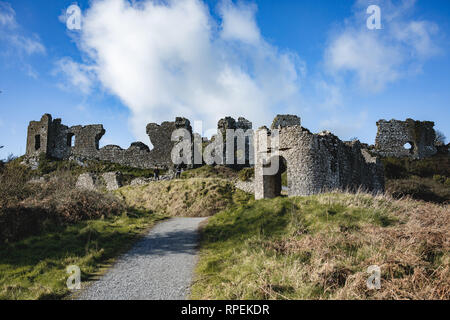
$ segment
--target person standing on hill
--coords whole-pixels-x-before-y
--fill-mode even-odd
[[[154,178],[157,182],[159,179],[159,169],[157,166],[154,170]]]

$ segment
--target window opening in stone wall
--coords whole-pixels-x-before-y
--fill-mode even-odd
[[[68,134],[67,139],[67,146],[70,147],[75,147],[75,136],[72,134]]]
[[[39,150],[41,148],[41,144],[40,135],[36,135],[35,138],[35,150]]]

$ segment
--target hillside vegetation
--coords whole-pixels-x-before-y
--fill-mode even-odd
[[[209,178],[230,179],[235,179],[239,176],[239,171],[233,169],[225,166],[215,166],[205,165],[198,168],[185,171],[180,176],[185,179],[196,178]]]
[[[105,161],[91,160],[85,161],[81,163],[71,160],[61,160],[51,159],[44,156],[41,156],[39,160],[39,167],[31,173],[35,176],[48,176],[46,177],[58,176],[62,171],[76,177],[83,173],[94,173],[99,174],[109,172],[122,172],[123,184],[128,184],[135,178],[140,177],[149,178],[153,177],[154,173],[153,169],[144,169],[134,168],[118,164]],[[164,170],[160,170],[160,175],[166,174]],[[18,159],[14,162],[18,162],[22,159]]]
[[[0,299],[59,299],[65,297],[69,292],[66,286],[67,277],[66,268],[70,265],[78,265],[81,269],[83,282],[93,278],[118,255],[128,248],[147,230],[163,217],[153,212],[136,210],[127,206],[122,200],[111,194],[100,192],[79,190],[75,188],[76,177],[71,171],[61,168],[52,171],[47,179],[28,182],[36,173],[21,165],[15,160],[0,166]]]
[[[414,160],[406,158],[399,159],[397,158],[386,158],[382,160],[385,167],[386,185],[386,193],[398,199],[407,196],[415,199],[438,203],[450,203],[450,158],[448,153],[441,152],[430,158],[419,160]]]
[[[208,224],[202,231],[201,256],[197,269],[197,277],[191,292],[194,299],[450,299],[450,207],[423,203],[411,200],[394,200],[388,197],[359,194],[332,193],[307,197],[283,198],[255,201],[223,211],[210,219]],[[377,264],[381,269],[381,290],[369,290],[365,284],[368,278],[367,267]]]
[[[15,161],[5,165],[0,171],[0,242],[10,242],[20,240],[28,236],[39,234],[43,232],[50,231],[54,228],[81,221],[115,216],[121,214],[127,210],[123,202],[110,194],[75,189],[76,178],[69,171],[59,171],[47,180],[29,182],[33,175],[32,171]]]
[[[204,217],[213,215],[218,212],[234,204],[247,201],[251,196],[239,190],[236,190],[233,184],[228,180],[215,178],[190,178],[192,179],[180,180],[162,181],[151,183],[147,185],[134,187],[130,186],[124,187],[116,191],[116,194],[123,199],[128,206],[157,212],[170,216]]]

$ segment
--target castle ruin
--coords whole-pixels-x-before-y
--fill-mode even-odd
[[[150,168],[161,167],[171,168],[173,165],[171,157],[171,151],[176,143],[171,140],[173,132],[178,129],[186,129],[192,136],[192,130],[189,120],[182,118],[178,118],[173,122],[164,122],[160,125],[153,123],[147,125],[146,131],[153,146],[152,150],[145,144],[141,142],[134,142],[127,150],[115,145],[108,145],[99,149],[99,141],[105,133],[103,126],[99,124],[98,125],[76,126],[69,127],[61,124],[61,119],[52,119],[51,114],[44,114],[40,121],[31,121],[29,125],[28,130],[26,153],[27,157],[34,157],[44,154],[52,158],[63,160],[73,158],[85,160],[101,160],[137,168],[148,169]]]
[[[415,159],[421,159],[432,156],[438,152],[435,145],[436,134],[434,128],[434,122],[426,121],[415,121],[411,119],[407,119],[406,121],[390,120],[392,121],[381,120],[377,122],[378,131],[375,144],[375,149],[378,154],[384,157],[409,157]]]
[[[384,174],[383,165],[377,157],[373,156],[362,145],[359,141],[344,142],[328,131],[313,135],[308,129],[301,127],[300,118],[293,116],[286,116],[280,115],[275,118],[270,129],[264,127],[258,130],[255,135],[255,181],[254,186],[256,199],[280,197],[282,189],[282,180],[281,175],[283,171],[287,171],[288,196],[298,196],[311,195],[336,189],[343,190],[356,190],[360,188],[373,192],[384,192]]]
[[[178,129],[183,129],[188,140],[189,158],[184,162],[192,166],[195,153],[205,146],[213,148],[215,163],[241,167],[255,165],[255,179],[253,187],[256,199],[278,197],[282,190],[282,173],[286,171],[288,185],[287,190],[289,196],[311,195],[336,189],[356,190],[360,188],[372,192],[384,192],[384,169],[379,157],[409,157],[415,159],[421,159],[436,154],[434,122],[382,120],[377,122],[378,130],[375,146],[370,147],[357,141],[345,142],[326,130],[315,135],[301,125],[301,119],[294,115],[277,115],[270,128],[262,127],[253,134],[251,122],[243,118],[235,119],[227,117],[218,122],[218,136],[223,136],[221,148],[217,149],[213,146],[217,136],[210,141],[193,132],[188,119],[179,117],[173,122],[164,122],[160,125],[153,123],[147,124],[146,131],[153,146],[152,150],[143,142],[134,142],[127,150],[113,144],[100,148],[99,141],[106,132],[101,124],[69,127],[62,124],[60,119],[52,119],[52,115],[44,114],[40,121],[31,121],[28,128],[26,158],[32,159],[42,154],[55,159],[101,160],[137,168],[150,169],[157,167],[170,169],[174,167],[171,152],[183,139],[172,141],[172,133]],[[232,139],[225,140],[229,131],[235,132]],[[243,142],[244,150],[238,148],[237,141]],[[197,165],[205,164],[202,159]],[[409,143],[411,148],[404,148]]]

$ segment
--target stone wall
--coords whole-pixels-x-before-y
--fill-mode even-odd
[[[143,169],[159,167],[163,167],[169,169],[173,167],[171,156],[171,151],[177,142],[171,141],[173,131],[181,128],[186,129],[189,134],[192,135],[192,130],[189,120],[182,118],[178,118],[173,122],[165,122],[160,125],[153,123],[147,125],[147,133],[153,146],[151,150],[148,146],[141,142],[134,142],[127,150],[115,145],[109,145],[99,149],[99,141],[106,132],[101,124],[94,125],[80,126],[80,125],[69,127],[61,124],[61,119],[52,120],[52,115],[46,114],[38,121],[31,121],[28,128],[26,156],[30,158],[43,154],[56,159],[99,160],[106,161]]]
[[[298,116],[294,115],[277,115],[274,119],[271,126],[271,129],[279,129],[292,126],[300,126],[301,124],[301,120]]]
[[[254,181],[246,181],[237,180],[234,184],[236,188],[248,193],[254,194],[255,190],[254,185]]]
[[[222,135],[224,144],[222,160],[220,160],[220,164],[236,167],[248,166],[251,162],[254,153],[253,146],[253,137],[252,122],[240,116],[237,121],[231,117],[226,117],[218,121],[218,132]],[[233,130],[234,136],[233,140],[229,141],[227,139],[227,130]],[[245,150],[240,149],[238,141],[244,141],[244,146]],[[233,164],[227,163],[227,152],[229,152],[228,159],[230,159]],[[227,149],[231,142],[233,145],[233,149]]]
[[[111,191],[119,189],[122,185],[122,174],[119,172],[108,172],[101,175],[102,176],[92,173],[86,173],[80,174],[77,180],[76,184],[76,188],[84,190],[91,190],[89,191],[105,189]]]
[[[407,119],[406,121],[390,120],[392,121],[381,120],[377,122],[378,131],[375,146],[375,150],[379,155],[387,157],[410,157],[414,159],[422,159],[436,154],[437,150],[435,146],[435,140],[436,136],[434,128],[434,122],[424,121],[424,122]]]
[[[356,190],[360,188],[373,192],[384,192],[384,173],[383,166],[377,158],[370,155],[368,151],[364,149],[359,141],[344,142],[332,134],[326,131],[318,134],[313,134],[308,130],[298,125],[299,119],[292,123],[297,123],[293,125],[286,122],[279,122],[275,121],[271,131],[266,128],[259,129],[255,135],[256,160],[255,169],[255,199],[272,198],[281,195],[281,173],[284,166],[286,167],[288,184],[288,196],[301,196],[315,194],[336,189],[345,190]],[[278,161],[280,170],[274,174],[266,174],[269,166]],[[267,139],[267,146],[260,144],[261,139]],[[275,144],[277,131],[280,145]],[[278,116],[279,119],[287,118]]]

